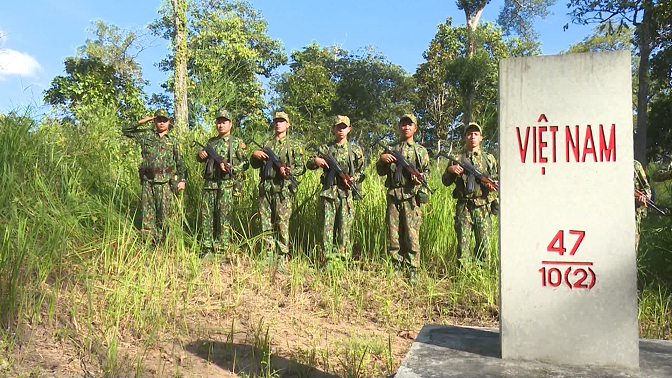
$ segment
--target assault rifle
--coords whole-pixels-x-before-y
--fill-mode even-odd
[[[428,183],[421,171],[420,171],[404,157],[401,151],[393,151],[387,146],[383,145],[379,138],[378,140],[374,141],[374,145],[378,145],[382,147],[385,153],[389,153],[395,157],[397,165],[403,169],[397,169],[394,174],[394,182],[397,183],[401,181],[401,176],[404,171],[408,172],[411,176],[416,176],[422,187],[426,188],[429,192],[433,194],[434,192],[428,185]]]
[[[346,173],[346,172],[332,155],[328,153],[322,153],[314,146],[310,146],[315,150],[316,150],[319,156],[326,161],[329,167],[326,171],[325,184],[328,188],[332,186],[336,177],[340,178],[342,182],[346,185],[348,189],[352,191],[354,198],[359,200],[364,199],[359,189],[357,182],[353,182],[352,177]]]
[[[498,183],[490,178],[487,174],[481,172],[477,167],[470,163],[466,161],[460,161],[456,159],[448,153],[442,152],[437,153],[436,157],[444,157],[450,161],[462,167],[468,176],[466,184],[468,192],[473,192],[475,180],[477,180],[484,184],[490,184],[494,186],[496,191],[500,190],[499,189]]]
[[[194,144],[199,146],[208,153],[208,159],[213,159],[216,164],[218,168],[223,164],[225,168],[225,172],[233,178],[237,177],[236,176],[229,162],[228,162],[218,154],[212,146],[208,144],[204,145],[194,140]],[[205,172],[208,174],[211,172]],[[207,170],[207,165],[206,168]]]
[[[286,167],[287,178],[295,189],[298,188],[298,183],[295,178],[291,173],[289,169],[281,160],[275,152],[269,147],[264,147],[254,140],[251,140],[251,142],[259,147],[259,149],[268,155],[268,159],[263,168],[263,172],[262,176],[265,178],[271,177],[271,169],[275,169],[277,174],[281,175],[280,171],[281,167]]]
[[[669,215],[669,209],[664,210],[659,207],[644,193],[637,189],[635,189],[634,195],[635,197],[639,197],[643,195],[646,196],[646,201],[647,205],[655,210],[662,215],[665,216]]]

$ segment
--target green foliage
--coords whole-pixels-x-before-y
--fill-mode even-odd
[[[293,52],[289,72],[274,80],[272,84],[277,94],[273,104],[288,111],[294,117],[293,127],[308,140],[321,142],[328,138],[331,116],[338,114],[349,116],[353,125],[353,138],[359,140],[367,140],[374,134],[379,135],[391,132],[400,115],[413,109],[411,104],[414,94],[414,81],[401,67],[390,62],[380,53],[369,47],[352,54],[335,46],[329,47],[321,47],[314,42],[302,50]]]
[[[582,41],[572,45],[566,52],[571,53],[606,51],[625,50],[629,50],[632,45],[634,34],[634,30],[626,25],[614,27],[612,23],[606,23],[597,26],[593,29],[593,33],[584,38]]]
[[[474,94],[472,119],[479,123],[484,129],[484,134],[488,142],[495,143],[497,136],[497,76],[499,59],[516,56],[526,56],[539,54],[539,44],[520,38],[511,38],[504,41],[501,29],[492,23],[480,24],[473,33],[467,26],[452,26],[452,19],[448,18],[445,23],[439,25],[436,35],[423,55],[426,61],[419,66],[414,76],[418,86],[418,99],[416,109],[422,120],[421,125],[426,128],[427,138],[435,141],[450,138],[459,138],[462,132],[452,133],[463,122],[472,90]],[[473,55],[469,54],[469,41],[474,41]]]
[[[533,23],[537,18],[544,19],[551,13],[548,9],[556,3],[556,0],[505,0],[502,8],[498,17],[498,23],[503,29],[505,35],[509,35],[513,32],[526,40],[533,41],[537,39],[538,35],[533,26]]]
[[[54,77],[51,86],[44,94],[44,99],[47,104],[54,105],[65,115],[71,116],[78,120],[84,119],[82,114],[96,110],[107,109],[115,112],[120,122],[126,123],[136,120],[145,113],[145,94],[142,87],[147,83],[142,79],[142,70],[134,58],[143,48],[143,37],[134,32],[123,30],[116,26],[98,20],[93,22],[94,27],[88,31],[95,35],[95,39],[87,39],[85,44],[77,48],[77,56],[65,58],[64,62],[66,75]]]
[[[211,0],[189,1],[187,33],[188,57],[187,69],[189,78],[188,91],[191,123],[210,123],[213,114],[221,107],[226,107],[237,116],[237,122],[248,116],[260,116],[267,105],[264,98],[264,91],[258,76],[269,77],[279,65],[286,63],[287,58],[283,51],[282,42],[267,36],[267,23],[260,13],[246,1]],[[174,32],[169,6],[159,10],[159,18],[150,25],[150,29],[157,35],[170,40]],[[161,70],[172,72],[174,68],[174,57],[170,54],[158,64]],[[162,86],[169,91],[173,90],[173,77]]]

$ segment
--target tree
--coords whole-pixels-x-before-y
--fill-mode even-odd
[[[639,0],[623,1],[601,0],[569,0],[568,6],[573,8],[570,14],[574,23],[583,24],[596,23],[601,24],[609,22],[622,25],[628,24],[635,27],[635,39],[639,57],[637,101],[637,112],[635,142],[635,158],[646,165],[647,119],[649,96],[649,62],[651,54],[655,46],[655,40],[654,36],[656,32],[653,20],[654,9],[657,5],[657,0]]]
[[[44,94],[44,101],[48,104],[58,107],[64,114],[79,119],[87,112],[109,110],[117,114],[121,122],[129,122],[139,119],[145,112],[145,94],[142,87],[147,84],[142,78],[142,69],[134,59],[144,48],[143,37],[134,32],[123,30],[116,26],[99,21],[93,21],[93,27],[88,31],[94,35],[94,39],[87,39],[84,45],[77,47],[77,56],[64,58],[65,75],[55,77]]]
[[[254,119],[256,123],[263,116],[262,112],[267,106],[264,96],[264,92],[259,76],[270,77],[275,69],[280,65],[286,63],[287,58],[283,51],[282,43],[267,36],[267,24],[261,14],[244,1],[210,0],[197,0],[189,4],[187,19],[187,64],[190,119],[192,124],[212,122],[212,117],[218,108],[225,107],[238,116],[237,122]],[[150,29],[157,35],[169,40],[174,33],[174,27],[168,7],[160,9],[160,17],[150,25]],[[159,68],[171,73],[175,67],[175,57],[173,52],[159,63]],[[174,76],[163,85],[166,90],[174,92]]]
[[[436,35],[423,55],[426,61],[419,66],[415,74],[418,95],[416,109],[433,141],[438,141],[452,138],[451,132],[459,125],[475,120],[484,128],[484,133],[492,141],[496,141],[497,131],[497,79],[499,59],[510,57],[535,55],[539,53],[539,44],[520,38],[512,38],[504,41],[502,30],[492,23],[481,24],[473,31],[467,26],[452,26],[452,19],[448,18],[445,23],[439,25]],[[473,113],[470,117],[466,112],[469,107]]]
[[[667,1],[658,5],[653,16],[653,21],[656,32],[656,49],[651,58],[650,81],[650,97],[647,133],[647,152],[649,156],[657,158],[670,156],[672,152],[672,127],[669,126],[672,117],[672,2]]]
[[[344,51],[333,47],[321,47],[314,42],[300,51],[293,51],[291,55],[290,72],[283,73],[279,78],[275,78],[271,84],[276,93],[273,104],[292,115],[293,131],[303,134],[307,140],[313,141],[324,140],[329,136],[329,116],[333,116],[332,104],[336,99],[337,80],[339,75],[337,71],[338,59],[344,59]]]
[[[185,129],[188,125],[187,78],[187,41],[186,37],[187,29],[187,7],[186,0],[171,0],[174,31],[172,41],[175,64],[174,71],[175,80],[174,91],[175,117],[175,121],[177,129]]]
[[[328,138],[331,116],[338,114],[347,115],[353,124],[353,139],[367,139],[374,135],[389,134],[401,114],[411,111],[414,92],[413,79],[400,66],[393,64],[373,48],[369,47],[352,54],[335,46],[329,47],[321,47],[315,42],[302,50],[293,52],[289,72],[282,75],[272,83],[277,94],[274,100],[275,105],[289,111],[295,121],[293,123],[294,130],[303,134],[306,139],[312,141],[323,141]]]
[[[595,27],[592,34],[586,37],[582,41],[572,45],[567,51],[561,53],[578,53],[587,52],[610,51],[623,50],[630,49],[633,42],[634,34],[634,30],[626,25],[615,27],[611,23],[607,23]]]
[[[532,23],[538,16],[543,19],[549,14],[548,7],[554,4],[556,0],[505,0],[504,5],[499,15],[498,22],[503,28],[506,36],[513,33],[517,34],[528,42],[532,42],[537,39],[537,34],[534,29]],[[483,10],[490,0],[456,0],[458,8],[465,12],[466,26],[471,33],[467,33],[467,57],[471,58],[475,54],[477,41],[475,33]],[[467,90],[467,100],[464,104],[463,115],[464,113],[463,121],[468,123],[472,121],[474,104],[476,95],[476,88],[468,85],[464,88]]]

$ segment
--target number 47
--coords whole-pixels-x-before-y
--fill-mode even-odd
[[[556,252],[562,256],[566,251],[564,244],[564,230],[559,230],[548,246],[547,249],[548,252]],[[569,230],[569,235],[579,235],[574,245],[569,254],[574,255],[579,247],[585,236],[585,231]]]

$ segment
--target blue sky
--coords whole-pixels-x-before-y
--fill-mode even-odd
[[[98,19],[129,29],[140,29],[154,19],[163,0],[30,0],[6,2],[0,15],[0,76],[0,112],[20,109],[31,104],[42,112],[48,110],[41,104],[42,92],[48,88],[53,77],[63,73],[63,58],[74,55],[76,47],[83,44],[92,21]],[[392,61],[412,73],[423,60],[422,53],[428,46],[439,24],[452,16],[454,25],[465,23],[464,13],[456,8],[455,0],[416,0],[412,1],[390,0],[343,0],[339,1],[309,0],[250,0],[254,7],[261,11],[268,22],[268,34],[283,41],[287,53],[306,46],[314,40],[323,45],[339,44],[345,50],[354,50],[367,45],[374,46]],[[554,14],[536,22],[544,54],[554,54],[583,39],[590,31],[589,27],[570,25],[569,30],[563,32],[563,26],[570,21],[567,15],[566,0],[560,0],[553,9]],[[166,76],[153,65],[166,55],[166,42],[150,37],[153,46],[142,52],[138,59],[142,66],[145,79],[150,80],[149,93],[161,91],[160,85]],[[493,0],[486,7],[482,17],[483,21],[495,21],[504,1]]]

